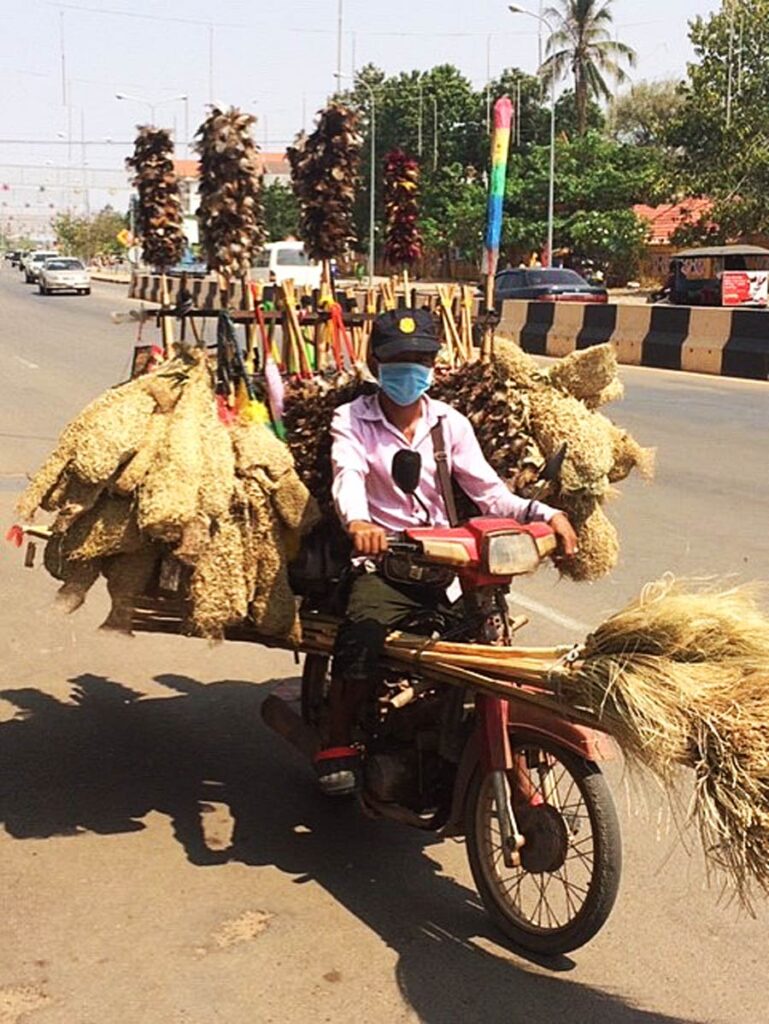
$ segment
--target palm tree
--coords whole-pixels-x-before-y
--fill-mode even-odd
[[[548,56],[540,69],[548,80],[552,77],[559,79],[570,71],[573,75],[577,116],[577,128],[580,135],[585,133],[587,125],[587,104],[591,97],[610,99],[612,94],[604,76],[611,76],[617,84],[627,81],[629,77],[620,65],[624,61],[632,68],[636,61],[635,51],[628,45],[611,38],[608,26],[612,25],[611,0],[558,0],[558,6],[548,8],[544,15],[552,28],[547,43]]]

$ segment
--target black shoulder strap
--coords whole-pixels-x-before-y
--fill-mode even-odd
[[[443,426],[443,416],[431,430],[431,436],[433,445],[439,484],[444,503],[449,524],[452,527],[458,525],[458,519],[451,477],[448,467]]]

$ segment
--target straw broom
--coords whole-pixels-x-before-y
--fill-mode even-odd
[[[654,772],[672,797],[680,781],[677,770],[681,765],[694,771],[694,787],[688,815],[697,825],[709,868],[722,872],[742,905],[751,910],[756,891],[769,895],[769,618],[758,608],[756,587],[688,586],[667,577],[648,585],[637,600],[601,624],[578,648],[514,648],[443,642],[397,633],[389,635],[385,648],[386,661],[411,667],[429,680],[463,686],[534,704],[614,736],[630,763]],[[328,621],[304,627],[304,643],[331,652],[334,626]]]

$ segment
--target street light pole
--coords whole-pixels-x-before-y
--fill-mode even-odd
[[[549,166],[548,199],[547,252],[547,268],[553,266],[554,216],[555,153],[555,76],[551,75],[550,147]],[[514,5],[509,5],[510,12],[514,14],[522,14],[534,18],[552,34],[553,29],[546,17],[542,14],[536,14]],[[538,72],[541,74],[541,62]]]
[[[437,170],[438,162],[438,102],[436,97],[433,95],[429,97],[433,105],[433,171]]]
[[[418,122],[417,145],[417,150],[418,156],[421,160],[423,149],[423,89],[421,79],[418,83]]]
[[[368,268],[369,286],[373,288],[373,283],[375,264],[375,196],[376,174],[376,106],[375,95],[372,87],[361,78],[355,80],[368,91],[370,97],[371,111],[370,174],[369,227],[369,247]],[[338,81],[344,78],[350,79],[352,76],[340,73],[336,76]]]

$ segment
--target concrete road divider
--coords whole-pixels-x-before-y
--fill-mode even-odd
[[[759,310],[661,306],[602,305],[506,301],[503,305],[499,332],[518,342],[524,350],[534,354],[561,357],[576,350],[603,343],[614,344],[620,363],[765,380],[769,379],[769,311]]]

